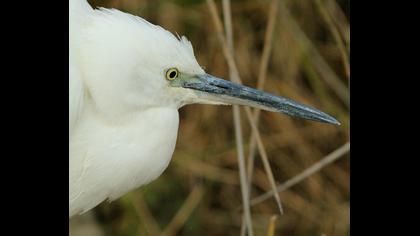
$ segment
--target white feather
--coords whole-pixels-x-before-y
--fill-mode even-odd
[[[69,109],[69,159],[70,169],[69,178],[70,192],[69,196],[70,216],[87,211],[107,199],[113,200],[133,189],[148,183],[158,177],[168,165],[175,147],[179,122],[178,108],[193,99],[195,95],[187,90],[178,88],[170,88],[163,72],[169,68],[175,67],[184,72],[200,74],[204,72],[195,59],[191,44],[185,37],[178,38],[169,32],[140,18],[116,10],[100,9],[93,9],[83,0],[70,0],[69,65],[70,86]]]
[[[72,131],[78,119],[83,108],[83,102],[85,91],[79,64],[80,63],[77,56],[81,42],[81,33],[86,26],[88,22],[87,16],[93,13],[93,10],[88,3],[84,0],[70,0],[69,3],[69,95],[69,132],[73,132]]]

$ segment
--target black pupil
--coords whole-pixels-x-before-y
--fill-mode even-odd
[[[175,77],[177,73],[175,71],[171,71],[173,72],[170,72],[169,77],[171,78],[175,78]]]

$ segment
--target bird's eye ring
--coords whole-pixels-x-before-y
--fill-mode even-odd
[[[171,81],[177,78],[179,74],[178,70],[175,68],[171,68],[167,70],[166,73],[166,79]]]

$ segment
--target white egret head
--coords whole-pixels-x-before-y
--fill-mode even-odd
[[[288,115],[312,120],[335,124],[340,124],[336,119],[316,109],[308,107],[288,99],[270,94],[217,78],[205,73],[195,58],[191,43],[184,37],[179,38],[162,28],[137,17],[116,10],[102,9],[93,14],[84,34],[83,44],[80,50],[85,80],[88,90],[94,101],[97,109],[102,113],[111,116],[118,116],[153,107],[173,107],[178,108],[192,103],[227,104],[247,105],[266,110],[284,113]]]

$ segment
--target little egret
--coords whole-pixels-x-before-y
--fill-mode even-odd
[[[94,9],[84,0],[69,0],[69,8],[69,180],[69,217],[88,211],[106,199],[111,201],[134,189],[146,184],[157,178],[169,164],[175,147],[179,122],[178,109],[184,105],[196,103],[209,104],[230,104],[245,105],[265,110],[283,113],[295,117],[334,124],[340,124],[336,119],[318,110],[287,99],[217,78],[206,73],[195,59],[191,43],[184,37],[177,37],[160,26],[154,25],[143,19],[114,9]]]

